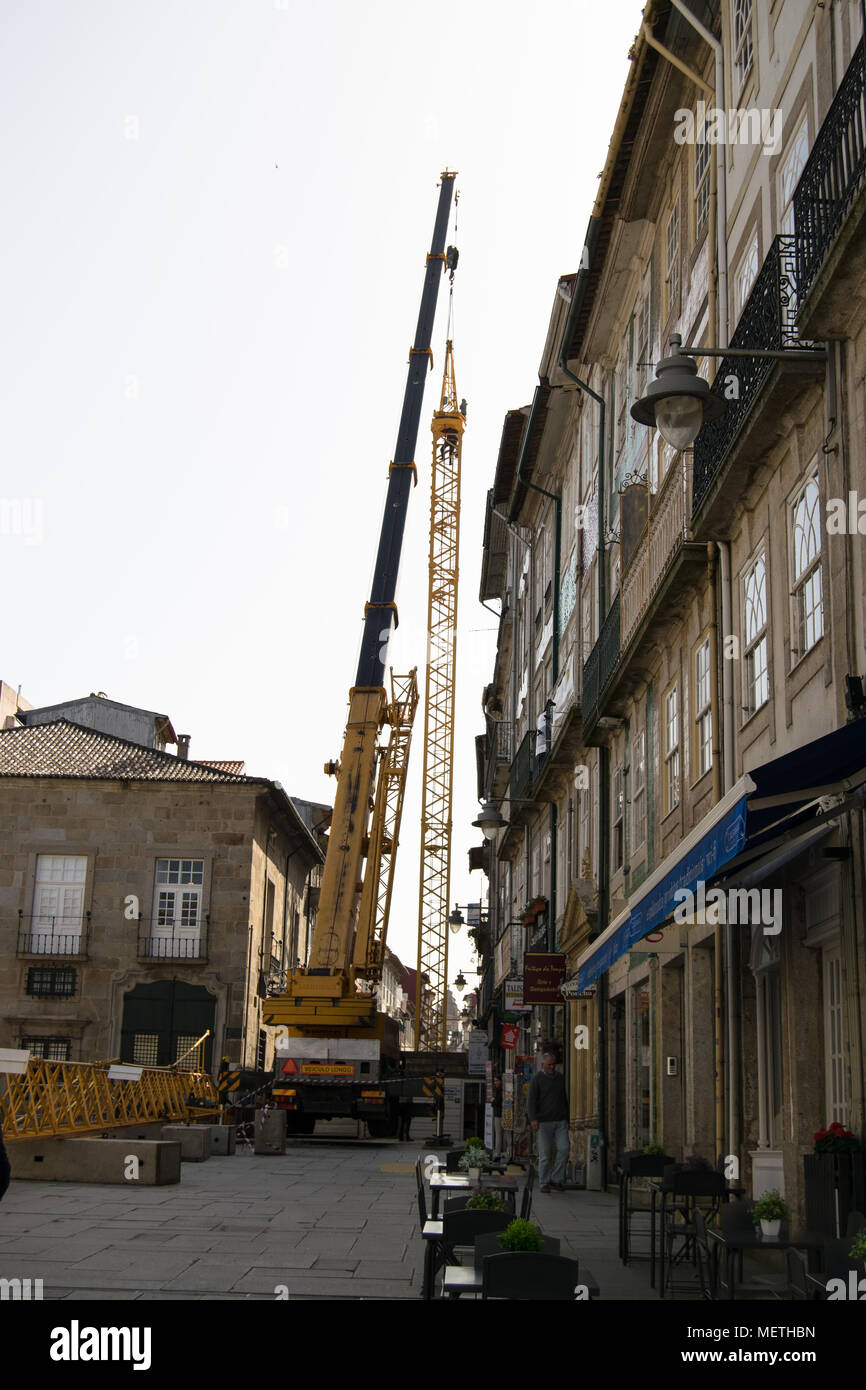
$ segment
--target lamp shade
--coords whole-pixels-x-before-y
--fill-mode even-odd
[[[679,352],[681,337],[673,334],[669,342],[674,352],[656,366],[656,379],[650,383],[645,396],[634,403],[629,414],[638,422],[657,428],[668,443],[679,452],[692,445],[704,423],[718,418],[725,411],[725,401],[711,392],[707,381],[699,375],[693,358]]]

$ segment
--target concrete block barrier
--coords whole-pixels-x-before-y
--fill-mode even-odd
[[[181,1144],[160,1140],[49,1137],[42,1139],[9,1141],[8,1147],[13,1179],[149,1186],[174,1184],[180,1182]]]
[[[178,1124],[162,1126],[163,1139],[180,1142],[181,1156],[183,1162],[203,1162],[211,1156],[210,1126],[187,1126]]]

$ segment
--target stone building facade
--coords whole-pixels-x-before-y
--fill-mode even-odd
[[[234,770],[243,764],[199,762],[101,731],[97,707],[88,727],[63,718],[0,729],[0,1044],[60,1059],[105,1059],[161,1065],[175,1061],[207,1030],[206,1065],[215,1070],[223,1054],[242,1067],[270,1066],[274,1044],[261,1022],[263,1000],[284,983],[285,972],[304,952],[323,853],[321,840],[279,784]],[[118,712],[107,711],[113,729]]]
[[[485,525],[482,599],[500,599],[502,615],[495,672],[487,689],[480,790],[508,819],[494,840],[492,992],[529,946],[561,950],[567,957],[563,1007],[536,1016],[524,1046],[556,1036],[569,1074],[576,1164],[600,1143],[608,1176],[623,1151],[659,1141],[670,1154],[697,1153],[739,1175],[751,1193],[778,1186],[802,1213],[803,1165],[814,1131],[835,1118],[864,1135],[863,999],[866,994],[863,791],[866,780],[864,562],[858,498],[866,498],[866,303],[863,298],[866,186],[862,9],[855,5],[650,0],[641,28],[577,272],[559,279],[532,405],[507,415]],[[676,333],[726,408],[680,452],[631,415]]]

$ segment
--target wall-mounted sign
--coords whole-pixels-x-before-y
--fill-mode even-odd
[[[564,953],[555,953],[529,952],[524,955],[524,1003],[529,1004],[562,1004],[562,999],[560,989],[566,970]]]
[[[518,1045],[520,1030],[520,1025],[516,1024],[502,1024],[501,1028],[500,1043],[501,1047],[506,1050],[515,1049]]]
[[[523,993],[524,985],[522,979],[510,979],[504,981],[503,990],[503,1008],[505,1013],[531,1013],[531,1006],[524,1002]]]

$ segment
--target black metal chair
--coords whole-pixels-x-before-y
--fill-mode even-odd
[[[466,1250],[471,1251],[470,1263],[474,1261],[474,1244],[476,1236],[492,1232],[497,1233],[505,1230],[513,1219],[513,1213],[470,1209],[447,1211],[443,1217],[443,1235],[442,1239],[443,1265],[455,1265],[463,1263],[460,1257],[460,1252]]]
[[[708,1202],[704,1212],[704,1220],[715,1215],[722,1205],[726,1189],[726,1182],[723,1174],[709,1170],[682,1170],[676,1167],[672,1170],[666,1169],[664,1179],[674,1199],[666,1208],[662,1238],[666,1247],[665,1272],[665,1287],[675,1288],[673,1273],[676,1266],[688,1260],[697,1264],[694,1216],[701,1198]]]
[[[415,1164],[417,1196],[420,1229],[422,1238],[425,1242],[424,1269],[423,1275],[422,1296],[425,1300],[431,1299],[435,1276],[444,1259],[444,1248],[443,1244],[444,1226],[442,1219],[433,1220],[428,1217],[421,1154]]]
[[[529,1301],[574,1301],[579,1272],[578,1261],[564,1256],[530,1252],[504,1252],[485,1256],[483,1263],[482,1299],[496,1298]]]
[[[812,1300],[808,1279],[807,1259],[803,1252],[791,1246],[786,1252],[786,1256],[788,1276],[788,1298],[792,1301],[808,1301]]]
[[[704,1212],[700,1207],[696,1207],[693,1213],[693,1219],[695,1230],[695,1246],[699,1281],[702,1297],[709,1301],[716,1301],[718,1288],[715,1262],[709,1248]]]
[[[465,1152],[465,1148],[449,1149],[446,1154],[446,1173],[460,1172],[460,1160]]]
[[[520,1212],[520,1219],[528,1220],[531,1212],[533,1192],[536,1180],[537,1170],[534,1161],[530,1161],[528,1166],[525,1186],[522,1194]]]

